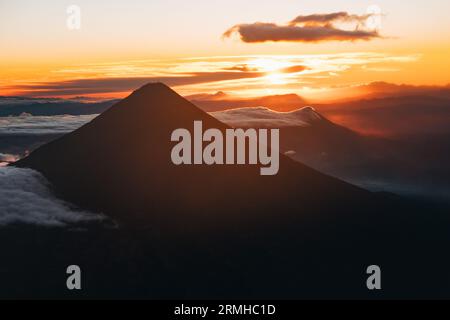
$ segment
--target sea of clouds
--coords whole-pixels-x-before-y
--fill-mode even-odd
[[[0,227],[15,224],[27,224],[51,227],[62,227],[89,222],[100,222],[106,219],[101,215],[78,210],[69,204],[55,197],[51,190],[47,181],[41,174],[33,170],[13,167],[0,167]]]
[[[98,115],[85,115],[33,116],[24,114],[20,116],[0,117],[0,227],[15,224],[28,224],[49,227],[64,227],[89,222],[100,222],[106,220],[104,216],[78,210],[71,205],[57,198],[52,192],[48,181],[39,173],[33,170],[13,167],[7,165],[16,161],[22,156],[30,151],[36,140],[41,141],[44,136],[48,135],[50,140],[54,136],[58,136],[75,130],[94,119]],[[293,125],[304,125],[312,120],[307,117],[310,112],[284,113],[284,114],[272,112],[266,109],[256,108],[245,110],[235,110],[231,112],[215,113],[216,117],[230,124],[247,124],[272,125],[276,124]],[[17,154],[10,153],[11,147]],[[18,99],[17,104],[24,103]],[[24,136],[27,142],[23,144]],[[251,121],[256,119],[256,123]]]
[[[33,137],[40,137],[44,135],[58,135],[70,132],[80,127],[93,119],[96,115],[68,116],[35,116],[23,115],[18,117],[0,117],[0,227],[16,224],[24,224],[51,227],[63,227],[75,225],[82,223],[96,223],[105,221],[105,217],[101,215],[78,210],[71,205],[57,198],[52,192],[48,181],[39,173],[33,170],[13,167],[7,165],[18,160],[21,155],[9,153],[7,146],[16,144],[17,139],[26,137],[30,144],[34,142]],[[19,154],[25,153],[29,147],[25,145]]]
[[[74,116],[70,115],[52,116],[32,116],[24,114],[23,116],[0,117],[0,136],[25,135],[61,134],[67,133],[77,129],[88,122],[95,118],[98,115],[86,115]]]
[[[250,108],[241,108],[215,112],[210,113],[212,116],[225,123],[233,127],[264,127],[271,128],[294,127],[298,126],[305,127],[312,125],[314,122],[322,120],[322,117],[311,107],[305,107],[289,112],[279,112],[271,110],[265,107],[254,107]]]
[[[50,227],[61,227],[74,225],[87,222],[100,222],[105,220],[104,216],[78,210],[71,205],[57,198],[52,192],[48,181],[39,173],[33,170],[6,166],[20,159],[20,157],[29,152],[32,144],[45,135],[56,136],[71,132],[75,130],[94,119],[98,115],[86,115],[32,116],[25,113],[20,116],[0,117],[0,227],[15,224],[29,224]],[[271,111],[265,108],[251,108],[212,113],[217,118],[231,125],[285,126],[299,125],[304,126],[317,119],[314,111],[307,108],[289,113],[280,113]],[[23,141],[26,136],[26,142],[16,155],[8,152],[11,148],[18,149],[18,140]],[[20,104],[25,102],[18,100],[14,102]]]

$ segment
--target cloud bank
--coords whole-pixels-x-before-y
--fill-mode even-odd
[[[76,210],[72,209],[68,204],[54,197],[49,188],[46,179],[37,172],[30,169],[22,169],[11,167],[2,167],[0,170],[0,227],[15,224],[29,224],[50,227],[62,227],[83,222],[99,222],[105,220],[104,216]]]
[[[60,116],[37,116],[23,115],[19,117],[0,117],[0,137],[3,136],[33,135],[64,134],[73,131],[95,118],[98,115],[88,115],[72,116],[68,115]]]
[[[212,82],[257,78],[265,75],[264,73],[255,71],[242,72],[246,70],[238,70],[233,72],[229,71],[180,73],[180,74],[144,77],[125,77],[85,79],[77,79],[58,82],[46,82],[33,84],[15,85],[4,89],[19,91],[31,95],[36,94],[36,96],[82,95],[93,94],[101,94],[119,92],[132,91],[150,82],[162,82],[170,86],[176,86],[191,85]]]
[[[0,166],[4,166],[19,159],[40,146],[53,140],[67,133],[72,132],[93,119],[98,115],[64,116],[36,116],[24,115],[17,117],[0,117]]]
[[[228,110],[210,113],[212,116],[225,123],[233,127],[253,127],[257,128],[259,127],[270,128],[293,127],[299,126],[304,127],[312,125],[315,122],[323,119],[312,107],[306,107],[290,112],[277,112],[264,107],[252,107],[250,108],[244,108]]]
[[[346,12],[337,12],[328,14],[316,14],[297,17],[285,25],[281,25],[273,23],[257,22],[249,24],[238,24],[225,31],[223,37],[228,38],[235,34],[239,35],[241,40],[247,43],[276,42],[313,42],[336,41],[342,41],[371,40],[376,38],[380,38],[378,31],[365,28],[365,22],[372,15],[353,15]],[[353,29],[344,29],[335,25],[338,23],[354,23]]]
[[[16,155],[0,153],[0,162],[13,162],[18,160],[18,157]]]

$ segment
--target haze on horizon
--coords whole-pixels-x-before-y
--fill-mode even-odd
[[[324,0],[308,3],[297,1],[241,1],[231,0],[226,2],[197,0],[187,2],[179,0],[151,2],[139,0],[123,1],[95,1],[79,0],[75,3],[67,1],[29,1],[20,0],[12,2],[0,1],[0,41],[5,44],[0,52],[0,95],[21,95],[35,97],[70,97],[81,96],[104,97],[122,97],[146,82],[161,81],[175,88],[184,95],[222,91],[239,96],[255,96],[275,94],[295,93],[310,99],[330,99],[351,96],[354,87],[376,81],[423,86],[428,85],[442,86],[450,83],[450,42],[450,21],[446,16],[450,9],[450,3],[434,0],[394,1],[380,0],[376,2],[354,0],[343,2]],[[66,9],[71,3],[81,7],[81,30],[69,30],[66,25],[67,16]],[[378,7],[381,11],[376,21],[367,21],[370,10]]]

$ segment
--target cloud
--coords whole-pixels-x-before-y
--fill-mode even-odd
[[[77,116],[63,115],[61,116],[31,116],[9,117],[4,117],[0,118],[0,137],[35,135],[62,134],[73,131],[96,117],[98,115],[85,115]]]
[[[246,73],[249,73],[264,72],[256,67],[253,67],[247,64],[238,64],[231,67],[225,68],[224,69],[224,70],[233,71],[238,71]],[[295,65],[284,68],[280,68],[278,71],[282,73],[298,73],[309,69],[308,67],[301,65]]]
[[[227,30],[223,35],[224,38],[229,38],[234,34],[238,34],[243,42],[250,43],[258,43],[271,41],[276,42],[284,41],[287,42],[313,42],[371,40],[377,38],[381,38],[377,30],[369,30],[364,28],[365,21],[372,15],[352,15],[345,12],[338,12],[327,14],[316,14],[304,16],[299,16],[285,25],[280,25],[273,23],[258,22],[249,24],[238,24]],[[353,30],[342,29],[336,26],[336,22],[351,23],[356,23]]]
[[[0,153],[0,163],[9,163],[17,161],[20,157],[17,155],[10,154]]]
[[[358,15],[350,14],[346,12],[334,12],[336,13],[324,14],[300,15],[293,20],[288,24],[293,25],[301,24],[310,25],[320,25],[329,24],[335,22],[356,22],[362,24],[369,18],[373,15],[369,14],[363,15]]]
[[[251,67],[247,64],[240,64],[227,68],[223,69],[226,70],[233,71],[250,72],[257,72],[258,70],[257,68],[253,67]]]
[[[21,117],[29,115],[39,116],[62,115],[100,114],[119,100],[96,100],[88,98],[79,97],[76,99],[71,99],[43,98],[40,99],[27,97],[0,97],[0,118],[12,116],[21,116]]]
[[[288,150],[290,151],[286,151],[284,154],[287,156],[295,156],[297,152],[293,150]]]
[[[93,78],[70,80],[58,82],[46,82],[13,86],[4,88],[11,91],[18,91],[29,96],[41,97],[44,96],[53,96],[97,94],[132,91],[150,82],[162,82],[172,87],[188,85],[251,78],[261,77],[265,73],[257,72],[242,72],[246,70],[239,70],[234,72],[228,71],[206,72],[193,72],[185,74],[180,74],[146,77],[128,77],[106,78]]]
[[[93,119],[96,115],[92,115],[70,116],[67,115],[63,116],[30,116],[8,117],[0,117],[0,167],[16,161],[20,158],[26,155],[40,146],[53,140],[67,133],[75,130]]]
[[[19,106],[35,104],[51,103],[55,103],[60,101],[60,99],[54,98],[40,99],[36,98],[22,97],[0,97],[0,107],[3,108],[13,106]]]
[[[295,65],[279,70],[283,73],[297,73],[305,71],[305,70],[309,70],[309,68],[305,66],[301,65]]]
[[[54,197],[49,188],[48,183],[42,175],[37,172],[30,169],[23,169],[11,167],[4,167],[0,169],[0,226],[4,226],[14,224],[29,224],[50,227],[62,227],[73,224],[85,222],[100,222],[106,219],[103,215],[99,215],[73,209],[70,205]]]
[[[242,108],[209,113],[212,115],[212,116],[225,123],[233,127],[254,127],[256,128],[261,127],[270,128],[293,127],[299,126],[304,127],[312,125],[315,121],[319,121],[323,118],[311,107],[306,107],[290,112],[277,112],[264,107],[255,107],[253,108]]]
[[[322,79],[332,77],[331,74],[341,74],[356,66],[383,67],[388,63],[394,67],[400,67],[400,64],[411,63],[419,60],[421,56],[417,54],[395,55],[383,53],[363,52],[351,53],[293,55],[272,55],[220,56],[189,58],[174,61],[170,59],[157,61],[149,65],[145,62],[135,62],[134,67],[136,71],[132,73],[114,73],[114,78],[109,71],[115,64],[110,65],[76,66],[69,70],[55,70],[55,73],[62,72],[63,78],[73,80],[59,81],[55,79],[42,82],[12,83],[1,88],[15,95],[41,97],[58,96],[71,98],[78,95],[94,95],[106,97],[124,97],[128,93],[149,82],[161,81],[171,86],[184,95],[190,95],[201,92],[226,91],[236,91],[253,96],[257,94],[261,95],[268,85],[279,87],[268,82],[267,73],[283,73],[284,87],[294,90],[298,90],[305,86],[311,87],[316,85],[323,88],[324,84]],[[26,102],[9,100],[4,104],[22,103]],[[84,70],[89,67],[93,74],[86,75]],[[0,97],[0,114],[4,114],[4,110]],[[41,98],[45,105],[53,104]],[[63,104],[63,101],[55,100],[54,104]],[[78,97],[77,102],[87,102]],[[30,102],[39,103],[36,99]]]

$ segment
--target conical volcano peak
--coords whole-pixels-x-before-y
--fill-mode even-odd
[[[174,164],[172,153],[178,142],[171,139],[176,129],[186,133],[185,141],[194,146],[194,154],[204,155],[203,132],[212,129],[223,134],[229,127],[197,107],[162,83],[149,83],[134,92],[83,127],[34,151],[15,165],[34,169],[42,173],[66,200],[82,208],[104,213],[113,218],[135,226],[156,224],[160,225],[175,221],[197,227],[205,221],[218,225],[229,218],[248,219],[269,215],[283,207],[304,212],[304,207],[313,207],[327,199],[327,207],[338,203],[347,203],[348,199],[370,197],[367,192],[317,172],[280,155],[277,175],[262,176],[260,166],[246,165],[245,150],[243,164],[237,164],[232,161],[224,165],[223,154],[216,164],[208,165],[189,157],[194,165],[187,163]],[[195,128],[200,121],[200,131]],[[213,207],[214,215],[209,214]]]
[[[119,123],[130,122],[129,126],[136,126],[140,123],[147,124],[151,121],[160,128],[165,125],[169,127],[169,123],[179,125],[174,122],[182,118],[186,121],[189,119],[194,120],[209,117],[206,113],[199,109],[169,87],[161,82],[153,82],[145,85],[136,90],[127,97],[101,115],[98,120],[107,118],[110,122],[111,117],[116,117]],[[162,120],[164,123],[157,123]]]
[[[173,101],[175,99],[183,99],[182,97],[169,87],[163,83],[159,82],[152,82],[144,85],[138,89],[134,91],[127,99],[134,99],[143,101],[144,100],[148,103],[155,102]]]
[[[179,95],[168,86],[161,82],[149,82],[133,92],[133,96],[135,94],[140,95],[144,94],[147,95],[152,94],[152,95],[156,94],[160,94],[164,93],[168,94],[172,94]]]

